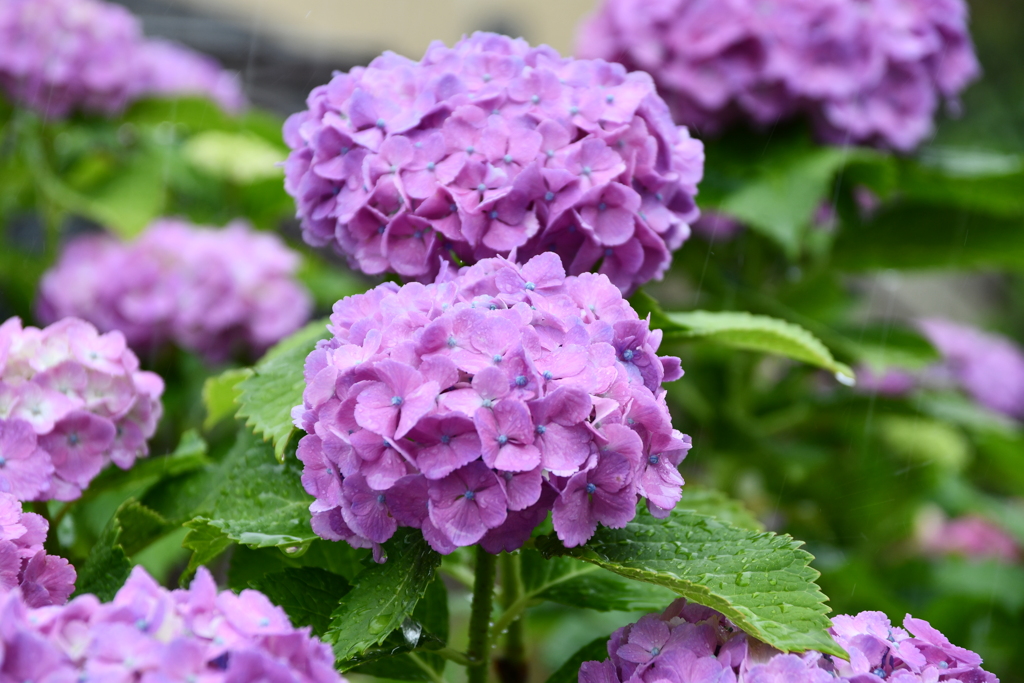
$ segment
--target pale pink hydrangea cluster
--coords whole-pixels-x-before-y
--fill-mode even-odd
[[[866,143],[903,150],[913,149],[932,132],[935,113],[943,100],[955,103],[958,93],[980,73],[967,27],[968,11],[965,0],[606,0],[580,30],[577,43],[580,56],[613,60],[651,73],[678,120],[709,134],[743,118],[765,127],[795,114],[808,114],[821,137],[835,144]]]
[[[49,117],[63,117],[76,110],[114,114],[133,101],[146,96],[191,94],[208,96],[230,111],[237,111],[245,105],[245,98],[237,77],[221,69],[215,61],[181,46],[158,40],[147,40],[137,19],[124,7],[101,0],[3,0],[0,9],[0,86],[15,100]]]
[[[425,282],[436,276],[442,259],[471,264],[486,257],[516,255],[521,262],[548,250],[558,253],[571,275],[597,269],[625,292],[662,275],[689,233],[688,223],[699,215],[694,200],[703,171],[703,145],[673,123],[649,76],[601,61],[564,58],[552,49],[493,34],[477,33],[450,48],[435,41],[419,63],[389,52],[313,90],[307,101],[309,109],[292,116],[285,125],[285,140],[293,150],[286,164],[286,190],[296,198],[305,240],[315,246],[331,245],[357,268],[368,273],[392,272]]]
[[[18,590],[0,596],[0,680],[15,682],[84,683],[88,682],[189,683],[345,683],[335,669],[331,648],[310,634],[310,628],[295,629],[284,612],[256,590],[245,590],[239,595],[226,591],[219,593],[209,572],[201,566],[189,589],[169,591],[156,583],[142,568],[137,566],[111,603],[102,604],[94,595],[79,596],[66,605],[31,609]]]
[[[134,350],[150,353],[171,342],[198,353],[212,361],[221,361],[239,353],[256,356],[303,325],[311,315],[312,301],[308,291],[294,279],[300,263],[299,255],[287,248],[277,235],[257,232],[243,221],[235,221],[223,229],[199,227],[177,219],[160,219],[132,242],[122,242],[108,235],[90,235],[77,238],[66,247],[57,265],[43,276],[38,310],[40,318],[47,321],[73,316],[90,321],[102,330],[121,330]]]
[[[13,317],[0,326],[0,492],[9,493],[21,500],[73,500],[110,461],[125,470],[131,467],[137,458],[148,454],[147,440],[153,435],[162,412],[160,400],[165,384],[156,374],[139,370],[139,363],[120,332],[101,334],[91,324],[71,317],[44,328],[22,327],[20,320]]]
[[[881,612],[863,612],[855,616],[839,615],[833,619],[832,636],[850,655],[849,662],[813,651],[800,655],[782,653],[746,635],[717,611],[681,599],[672,604],[662,615],[652,614],[615,632],[608,643],[609,660],[583,663],[578,683],[787,683],[936,683],[943,681],[966,683],[998,683],[998,678],[980,668],[982,661],[977,654],[952,644],[925,621],[907,615],[901,628],[893,626]]]
[[[303,484],[316,501],[311,506],[314,530],[323,538],[374,547],[390,538],[398,525],[419,528],[430,545],[443,554],[478,542],[491,553],[519,548],[551,509],[556,534],[569,547],[585,543],[600,524],[619,529],[635,516],[638,499],[646,499],[652,514],[665,517],[681,497],[682,478],[677,469],[690,447],[690,438],[673,429],[661,383],[682,377],[679,358],[657,356],[662,334],[640,318],[605,275],[566,276],[559,256],[545,253],[520,266],[501,258],[486,259],[457,273],[444,269],[435,284],[384,285],[336,303],[329,328],[334,338],[319,343],[306,361],[304,403],[293,411],[297,426],[309,433],[299,442],[298,457],[304,462]]]
[[[63,558],[46,554],[43,545],[49,529],[49,523],[40,515],[22,512],[22,503],[12,494],[0,492],[0,598],[9,591],[19,589],[26,605],[33,608],[64,604],[73,591],[77,576],[73,567]],[[0,655],[0,671],[2,671],[2,655]]]
[[[1015,538],[1002,528],[985,517],[975,514],[968,514],[950,519],[940,510],[932,508],[924,511],[918,516],[915,532],[915,541],[920,550],[925,554],[938,557],[951,556],[959,556],[974,560],[993,559],[1009,563],[1021,560],[1021,547]]]

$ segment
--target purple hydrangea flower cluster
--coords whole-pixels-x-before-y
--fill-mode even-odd
[[[293,150],[286,164],[286,190],[296,198],[305,240],[315,246],[331,245],[357,269],[374,274],[389,271],[425,282],[433,280],[443,259],[470,264],[491,256],[516,254],[521,262],[548,250],[559,254],[571,275],[597,268],[624,292],[662,275],[689,232],[688,223],[700,215],[693,200],[703,173],[703,145],[674,123],[649,76],[601,61],[562,58],[555,50],[493,34],[477,33],[449,48],[435,41],[419,63],[388,52],[364,68],[356,68],[311,91],[307,110],[291,116],[285,126],[285,140]]]
[[[111,603],[101,604],[94,595],[79,596],[65,606],[30,609],[18,590],[0,596],[0,680],[63,683],[97,681],[137,681],[141,683],[246,683],[257,681],[280,683],[345,683],[334,669],[334,657],[329,647],[310,634],[310,628],[295,629],[284,612],[256,590],[244,590],[239,595],[226,591],[219,593],[209,572],[201,566],[189,589],[169,591],[156,583],[142,568],[137,566]]]
[[[916,520],[915,537],[916,545],[924,554],[934,556],[959,556],[975,560],[992,559],[1007,563],[1018,562],[1021,558],[1021,546],[1014,537],[1002,528],[985,517],[975,514],[968,514],[950,519],[938,508],[925,508]]]
[[[981,659],[977,654],[953,645],[925,621],[906,615],[903,628],[893,627],[887,617],[879,612],[863,612],[855,616],[835,616],[830,634],[851,655],[848,662],[813,651],[800,655],[782,653],[744,634],[719,612],[680,599],[671,605],[662,615],[650,614],[614,633],[608,643],[609,660],[583,663],[579,675],[579,683],[832,683],[843,680],[852,683],[936,683],[941,680],[980,683],[998,683],[997,677],[980,669]]]
[[[771,125],[782,118],[801,113],[809,115],[821,137],[834,144],[866,143],[910,151],[932,132],[934,116],[942,99],[955,103],[957,95],[980,71],[967,28],[968,10],[964,0],[607,0],[582,27],[578,39],[580,56],[609,59],[652,74],[679,121],[713,134],[737,119],[748,119],[759,125]]]
[[[110,461],[123,469],[131,468],[137,457],[148,455],[147,439],[152,436],[162,412],[163,381],[155,374],[139,370],[139,363],[120,332],[101,334],[89,323],[70,317],[43,329],[22,326],[20,320],[13,317],[0,326],[0,492],[9,493],[21,500],[73,500]]]
[[[875,368],[863,365],[858,368],[858,391],[876,393],[896,397],[903,396],[920,387],[941,388],[955,387],[963,390],[984,407],[1016,419],[1024,419],[1024,350],[1010,339],[969,326],[937,318],[918,320],[916,326],[942,357],[940,361],[921,369]]]
[[[72,592],[77,575],[73,567],[63,558],[46,554],[43,546],[50,524],[40,515],[22,512],[21,502],[11,494],[0,492],[0,596],[15,589],[19,589],[26,605],[33,608],[64,604]]]
[[[258,355],[305,323],[311,314],[312,300],[307,290],[294,279],[301,260],[274,234],[256,232],[243,221],[235,221],[223,229],[201,228],[177,219],[159,219],[134,241],[126,244],[106,235],[87,235],[68,244],[57,265],[43,276],[38,316],[47,321],[73,316],[88,320],[103,330],[121,330],[132,348],[149,353],[170,342],[202,354],[211,361],[222,361],[240,350]]]
[[[375,547],[390,538],[398,526],[421,528],[425,539],[442,554],[478,542],[491,553],[519,548],[551,509],[557,536],[570,548],[586,542],[600,524],[621,529],[635,515],[638,498],[645,498],[652,513],[663,517],[680,500],[683,481],[677,469],[690,447],[690,438],[673,429],[661,384],[682,377],[679,358],[657,356],[662,334],[639,317],[606,276],[592,273],[566,277],[560,258],[548,252],[520,266],[501,258],[486,259],[457,273],[444,269],[435,284],[384,285],[336,303],[329,328],[334,338],[321,342],[306,360],[304,404],[293,411],[297,426],[309,433],[299,443],[298,456],[304,463],[303,484],[316,499],[312,506],[314,530],[324,538]]]
[[[152,95],[193,94],[209,96],[228,110],[235,111],[244,106],[245,99],[236,77],[223,71],[214,61],[180,46],[161,41],[149,41],[143,36],[140,22],[124,7],[100,0],[4,0],[0,9],[0,85],[12,98],[50,117],[63,117],[75,109],[112,114],[120,111],[133,100]]]

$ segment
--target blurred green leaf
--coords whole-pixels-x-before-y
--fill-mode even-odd
[[[912,417],[896,415],[886,415],[879,418],[877,427],[880,438],[884,444],[898,454],[914,462],[932,464],[955,471],[963,470],[970,457],[970,446],[963,434],[955,428],[945,423],[921,417]]]
[[[255,432],[273,443],[275,456],[281,461],[286,446],[294,428],[291,413],[292,408],[302,404],[302,397],[305,386],[303,371],[306,358],[315,347],[316,342],[329,336],[324,319],[311,323],[291,336],[274,346],[252,370],[252,374],[235,386],[240,393],[236,399],[239,406],[237,417],[246,418],[246,422]]]
[[[1024,567],[992,560],[979,561],[962,558],[949,558],[935,562],[935,586],[944,593],[976,599],[986,604],[994,602],[1002,605],[1011,612],[1019,612],[1024,605]]]
[[[280,146],[276,146],[249,132],[234,133],[223,131],[212,130],[198,133],[190,138],[183,147],[184,156],[195,167],[211,176],[242,185],[269,178],[277,178],[283,175],[279,165],[287,155],[287,150]]]
[[[238,409],[238,401],[241,391],[238,385],[241,381],[251,376],[253,371],[249,368],[227,370],[221,374],[207,379],[204,384],[202,392],[203,401],[207,414],[204,424],[204,429],[210,429],[224,419],[235,414]]]
[[[283,608],[295,627],[310,626],[316,636],[321,637],[325,634],[330,624],[331,614],[340,600],[351,588],[348,582],[342,577],[319,568],[304,567],[302,568],[288,568],[281,572],[266,575],[252,583],[252,587],[262,592],[275,604]]]
[[[87,202],[83,207],[94,220],[113,231],[124,239],[133,238],[163,212],[167,199],[164,162],[162,156],[149,147],[134,155],[109,180],[98,187],[83,192]]]
[[[632,579],[665,587],[690,600],[720,611],[747,633],[783,651],[816,650],[840,656],[846,655],[825,630],[829,627],[825,597],[814,582],[819,573],[809,566],[812,556],[798,547],[802,544],[789,537],[741,529],[690,511],[674,510],[668,519],[658,520],[643,512],[623,529],[599,527],[593,538],[583,547],[567,549],[553,536],[538,538],[537,547],[550,556],[569,555]]]
[[[359,276],[340,265],[328,263],[317,255],[305,255],[302,265],[297,278],[312,292],[317,308],[330,310],[336,302],[346,297],[362,293],[368,290],[370,285]]]
[[[583,662],[594,661],[603,661],[608,659],[608,641],[610,636],[602,636],[595,639],[574,653],[554,672],[548,678],[546,683],[577,683],[579,679],[579,671]]]

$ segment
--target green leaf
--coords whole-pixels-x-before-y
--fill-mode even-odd
[[[86,193],[86,202],[85,208],[93,219],[111,229],[121,237],[127,239],[133,238],[162,213],[166,200],[163,156],[153,148],[145,148],[131,158],[127,164],[106,183]]]
[[[894,452],[914,462],[938,465],[953,471],[961,471],[970,459],[970,445],[962,432],[948,424],[926,418],[895,415],[887,415],[879,418],[877,425],[879,435],[883,443]]]
[[[146,481],[155,482],[167,477],[174,477],[203,468],[210,463],[207,454],[207,445],[195,430],[188,430],[182,434],[177,447],[172,454],[138,459],[131,469],[125,470],[115,467],[109,467],[93,480],[79,501],[94,498],[99,494],[112,489],[145,484]]]
[[[821,147],[803,153],[785,162],[765,169],[764,173],[725,198],[720,205],[721,210],[739,219],[753,229],[776,241],[791,258],[799,254],[805,230],[810,224],[814,214],[829,191],[833,175],[849,160],[850,151],[835,147]]]
[[[332,645],[337,659],[344,661],[383,641],[410,616],[432,580],[440,563],[440,555],[433,551],[417,529],[401,529],[384,547],[388,554],[387,562],[366,568],[354,581],[353,590],[346,595],[333,613],[330,628],[324,640]]]
[[[548,678],[546,683],[577,683],[580,669],[582,664],[589,661],[605,661],[608,657],[607,644],[610,636],[603,636],[597,638],[585,645],[572,655],[554,672]]]
[[[442,674],[448,661],[430,651],[447,645],[449,624],[448,593],[441,575],[436,575],[417,604],[411,618],[407,618],[381,645],[370,648],[342,664],[342,671],[353,671],[382,678],[417,681],[424,680],[434,680]]]
[[[652,320],[653,324],[662,326],[666,336],[673,338],[707,340],[735,348],[777,354],[810,364],[833,372],[840,381],[851,384],[854,380],[854,373],[848,366],[835,360],[828,348],[815,336],[800,326],[780,319],[743,312],[725,312],[691,311],[689,312],[663,313],[663,320]]]
[[[309,289],[313,296],[317,307],[323,309],[330,309],[338,301],[346,297],[366,292],[369,286],[366,281],[355,274],[334,263],[329,263],[317,255],[307,255],[304,259],[301,267],[297,275],[298,279]]]
[[[546,560],[538,551],[524,550],[522,554],[522,570],[525,598],[552,602],[565,605],[601,611],[631,611],[648,610],[659,611],[675,599],[675,594],[669,589],[631,580],[597,566],[569,557],[553,557]]]
[[[262,580],[265,575],[279,573],[289,569],[317,568],[342,577],[349,583],[363,570],[369,555],[369,550],[352,548],[349,544],[318,539],[310,543],[306,551],[298,555],[285,553],[276,548],[251,548],[247,546],[238,546],[232,552],[227,574],[228,586],[235,590],[240,590]]]
[[[825,630],[829,627],[825,597],[815,583],[819,573],[808,565],[813,556],[799,548],[801,544],[788,536],[756,532],[727,525],[713,518],[684,510],[675,510],[668,519],[658,520],[643,512],[623,529],[599,527],[594,537],[584,547],[565,549],[553,535],[536,540],[538,548],[548,555],[569,555],[635,580],[665,587],[690,600],[720,611],[747,633],[783,651],[804,651],[812,649],[841,656],[846,655]]]
[[[184,544],[195,551],[190,568],[206,563],[226,548],[229,541],[256,547],[281,547],[293,552],[301,552],[305,545],[317,538],[311,528],[308,508],[312,499],[304,490],[301,483],[301,463],[292,456],[283,464],[276,461],[271,446],[244,429],[239,434],[236,443],[213,475],[216,483],[196,511],[196,516],[187,526],[192,529]]]
[[[311,626],[314,634],[320,637],[326,633],[330,624],[331,614],[340,600],[351,588],[348,582],[342,577],[322,569],[311,567],[286,569],[282,572],[267,575],[252,583],[252,587],[262,592],[275,604],[283,608],[295,627]]]
[[[1024,568],[994,560],[979,561],[960,558],[948,558],[935,563],[935,586],[944,593],[976,599],[987,606],[994,601],[1001,604],[1013,613],[1017,613],[1024,605]]]
[[[272,144],[250,132],[205,131],[191,137],[184,145],[183,152],[186,159],[195,167],[213,177],[227,180],[239,185],[245,185],[269,178],[282,176],[282,169],[277,165],[287,157],[287,150]]]
[[[132,567],[129,556],[141,550],[174,528],[162,516],[133,499],[129,499],[118,508],[97,542],[93,547],[85,563],[79,567],[75,596],[91,592],[104,602],[111,600],[128,577]]]
[[[238,414],[254,431],[273,443],[275,454],[280,461],[294,428],[291,415],[292,408],[302,403],[302,396],[305,386],[303,371],[306,357],[315,348],[316,342],[329,336],[324,319],[313,322],[273,347],[253,369],[252,374],[237,385],[239,409]]]
[[[868,223],[854,227],[848,226],[839,232],[831,262],[839,269],[856,270],[890,268],[948,268],[959,269],[983,267],[1024,268],[1024,215],[1006,216],[948,205],[918,201],[903,202],[884,208]]]
[[[204,429],[210,429],[224,419],[235,414],[238,409],[238,399],[242,391],[238,386],[241,381],[251,376],[253,371],[249,368],[227,370],[221,374],[207,379],[204,384],[202,392],[202,399],[207,412],[207,416],[204,422]]]
[[[689,510],[699,514],[717,518],[721,522],[737,527],[754,531],[763,531],[764,527],[756,517],[740,502],[730,498],[720,491],[701,487],[690,484],[686,484],[683,488],[681,501],[676,505],[676,510]]]

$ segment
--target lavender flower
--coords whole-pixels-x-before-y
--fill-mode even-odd
[[[4,0],[0,7],[0,84],[13,99],[49,117],[63,117],[75,110],[113,114],[122,110],[133,100],[152,95],[187,94],[207,95],[229,110],[238,110],[245,102],[237,79],[223,72],[211,61],[182,47],[161,41],[147,41],[136,18],[123,7],[100,0]]]
[[[26,604],[32,608],[64,604],[74,589],[76,573],[73,567],[63,558],[46,554],[42,546],[48,532],[49,523],[38,514],[22,512],[21,502],[12,494],[0,492],[0,596],[9,591],[19,588]]]
[[[159,585],[139,566],[110,603],[102,604],[92,595],[82,595],[65,606],[34,609],[18,590],[0,596],[0,675],[4,681],[137,681],[144,683],[196,682],[201,683],[240,683],[252,681],[273,681],[277,683],[344,683],[344,679],[334,670],[332,650],[310,634],[310,628],[294,629],[285,613],[257,591],[246,590],[237,595],[227,591],[219,593],[209,572],[201,566],[189,589],[169,591]]]
[[[313,305],[309,294],[294,278],[300,259],[274,235],[256,232],[240,220],[223,229],[204,229],[179,220],[165,219],[153,223],[137,240],[125,244],[109,236],[83,236],[69,244],[57,265],[43,276],[38,314],[46,321],[73,315],[88,320],[103,330],[121,330],[134,350],[150,352],[170,342],[200,353],[212,361],[220,361],[241,350],[257,355],[307,322]]]
[[[0,326],[0,491],[22,500],[73,500],[110,461],[123,469],[131,468],[136,458],[148,455],[147,439],[152,436],[163,410],[159,400],[165,386],[157,375],[139,370],[138,358],[126,346],[124,337],[119,331],[101,335],[90,323],[69,317],[44,329],[23,328],[19,319],[13,317]]]
[[[551,509],[556,534],[569,547],[587,542],[599,524],[621,529],[634,516],[638,499],[645,498],[652,513],[663,517],[680,500],[683,481],[677,469],[690,447],[690,438],[673,429],[661,385],[683,375],[677,358],[657,356],[662,332],[650,330],[605,275],[566,276],[557,254],[542,254],[520,266],[501,258],[486,259],[457,273],[443,268],[435,284],[384,285],[336,303],[329,328],[334,338],[321,342],[306,360],[304,404],[294,409],[295,424],[308,433],[299,443],[298,456],[304,464],[303,485],[317,499],[311,506],[314,530],[322,537],[368,548],[384,542],[401,526],[420,528],[430,545],[443,554],[479,542],[491,552],[519,548]]]
[[[832,637],[851,655],[848,662],[812,651],[799,656],[782,653],[746,635],[718,612],[680,599],[671,605],[662,615],[651,614],[613,633],[608,644],[609,660],[583,663],[579,675],[579,683],[656,683],[831,683],[838,680],[853,683],[932,683],[942,680],[999,683],[996,677],[980,668],[981,658],[974,653],[955,646],[926,622],[907,615],[902,628],[892,626],[885,614],[865,611],[853,617],[842,615],[833,618]]]
[[[866,143],[908,151],[932,133],[934,116],[942,99],[956,106],[956,95],[980,73],[967,27],[968,10],[964,0],[727,0],[606,0],[580,30],[578,42],[580,56],[614,60],[652,74],[678,120],[713,134],[740,118],[765,127],[794,114],[807,114],[824,140],[835,144]]]
[[[662,275],[699,214],[693,200],[703,172],[703,145],[674,125],[649,76],[601,61],[566,59],[547,46],[532,48],[525,41],[479,32],[449,48],[436,41],[418,63],[389,52],[313,90],[307,101],[309,109],[289,117],[284,136],[292,151],[286,164],[286,190],[296,198],[305,240],[315,246],[332,246],[356,268],[374,274],[389,271],[428,283],[437,274],[441,259],[470,263],[497,255],[515,254],[521,262],[547,250],[559,254],[571,275],[597,268],[624,292]]]

